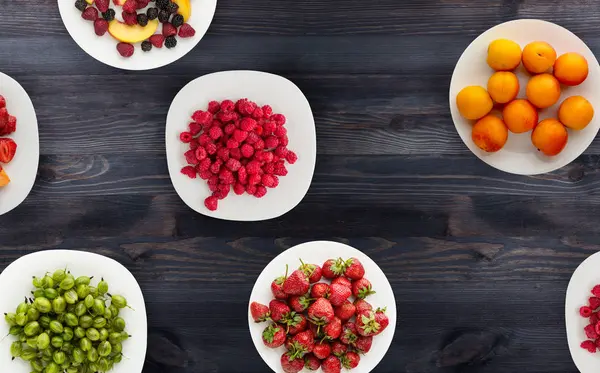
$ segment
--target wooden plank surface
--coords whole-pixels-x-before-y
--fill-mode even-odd
[[[558,23],[579,35],[595,53],[600,52],[600,8],[594,1],[524,0],[380,0],[369,2],[354,0],[234,0],[220,1],[210,31],[192,52],[172,65],[150,72],[124,72],[101,64],[85,54],[66,33],[54,1],[0,0],[0,70],[18,79],[31,96],[39,117],[41,156],[37,183],[27,200],[13,212],[0,217],[0,270],[22,255],[39,250],[62,248],[92,251],[112,257],[128,267],[139,281],[148,302],[149,348],[144,373],[268,372],[250,341],[246,323],[246,307],[253,282],[265,265],[282,250],[312,239],[329,239],[349,243],[373,257],[387,274],[396,294],[399,320],[390,352],[374,372],[405,373],[575,373],[564,331],[564,295],[570,276],[582,260],[599,249],[599,173],[600,145],[596,141],[575,163],[550,174],[532,177],[512,176],[493,170],[471,155],[455,132],[448,110],[448,87],[454,66],[465,47],[480,33],[498,23],[517,18],[540,18]],[[285,216],[265,222],[238,223],[210,219],[192,212],[177,196],[169,180],[164,152],[164,123],[170,102],[181,87],[201,74],[230,69],[254,69],[278,73],[294,81],[307,95],[316,119],[318,139],[317,167],[310,191],[301,204]]]

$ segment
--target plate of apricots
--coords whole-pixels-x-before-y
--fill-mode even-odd
[[[500,24],[484,32],[469,45],[460,58],[453,73],[450,88],[450,105],[452,117],[457,131],[465,144],[476,156],[493,167],[509,173],[527,175],[547,173],[568,165],[585,151],[594,139],[600,127],[600,116],[595,114],[595,109],[600,109],[600,65],[592,52],[580,38],[563,27],[542,20],[524,19]]]

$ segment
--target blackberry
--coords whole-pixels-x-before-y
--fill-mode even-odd
[[[170,0],[156,0],[156,5],[159,9],[166,10],[170,3]]]
[[[149,20],[153,20],[157,18],[158,18],[159,11],[157,8],[153,7],[154,8],[149,8],[147,11],[147,15]]]
[[[177,41],[175,37],[174,36],[170,36],[165,39],[165,46],[170,49],[175,47],[177,45]]]
[[[179,28],[184,22],[184,18],[182,15],[178,14],[174,15],[171,21],[172,25],[177,28]]]
[[[137,22],[140,26],[144,27],[147,26],[148,22],[148,16],[144,14],[138,14],[137,17]]]
[[[115,11],[112,9],[108,9],[107,12],[102,13],[102,17],[108,22],[113,21],[115,17]]]
[[[83,12],[86,9],[88,5],[86,1],[84,0],[76,0],[75,3],[75,7],[79,10]]]
[[[179,7],[176,3],[172,2],[171,1],[166,10],[173,14],[178,12]]]
[[[161,23],[164,23],[169,22],[170,16],[171,16],[169,12],[165,10],[161,10],[158,15],[158,18]]]
[[[153,47],[151,42],[147,40],[142,42],[141,47],[144,52],[149,52],[152,48]]]

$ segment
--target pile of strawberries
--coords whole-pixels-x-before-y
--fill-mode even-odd
[[[0,136],[6,136],[16,131],[17,123],[17,118],[9,113],[6,107],[6,101],[4,97],[0,95]],[[17,149],[17,145],[11,138],[0,138],[0,163],[7,163],[11,162],[15,155]],[[0,164],[0,186],[6,185],[9,181],[9,180]]]
[[[213,211],[217,209],[219,201],[227,197],[231,189],[238,195],[246,193],[262,199],[267,193],[267,188],[276,188],[279,184],[279,177],[287,175],[286,162],[293,165],[297,160],[297,155],[286,147],[289,142],[285,126],[286,118],[283,114],[275,114],[269,105],[260,106],[247,99],[241,99],[236,102],[225,100],[221,102],[211,101],[206,111],[199,110],[193,113],[191,122],[188,126],[190,130],[180,133],[180,141],[189,144],[189,149],[184,153],[188,166],[182,167],[181,172],[191,178],[199,177],[207,182],[212,195],[206,198],[204,203],[207,209]]]
[[[593,296],[588,298],[588,305],[581,307],[579,311],[581,316],[585,318],[589,318],[589,324],[584,329],[585,334],[589,339],[581,343],[581,347],[587,350],[591,353],[595,353],[600,347],[600,285],[595,285],[591,291]]]
[[[357,258],[344,259],[328,259],[322,266],[302,263],[290,276],[286,275],[275,279],[270,286],[274,298],[267,306],[253,301],[250,306],[250,312],[255,322],[270,322],[262,334],[262,340],[267,347],[274,348],[285,346],[287,351],[281,356],[281,366],[286,373],[298,373],[304,368],[312,370],[322,369],[324,373],[339,373],[342,367],[349,369],[357,367],[360,361],[360,354],[366,354],[371,348],[373,337],[384,331],[390,322],[383,309],[374,309],[364,298],[374,293],[371,283],[364,277],[365,271],[363,266]],[[320,282],[322,278],[329,279],[332,283]]]

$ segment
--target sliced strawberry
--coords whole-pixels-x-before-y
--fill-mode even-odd
[[[9,163],[14,157],[17,149],[17,145],[12,139],[6,138],[0,138],[0,162],[5,163]]]

